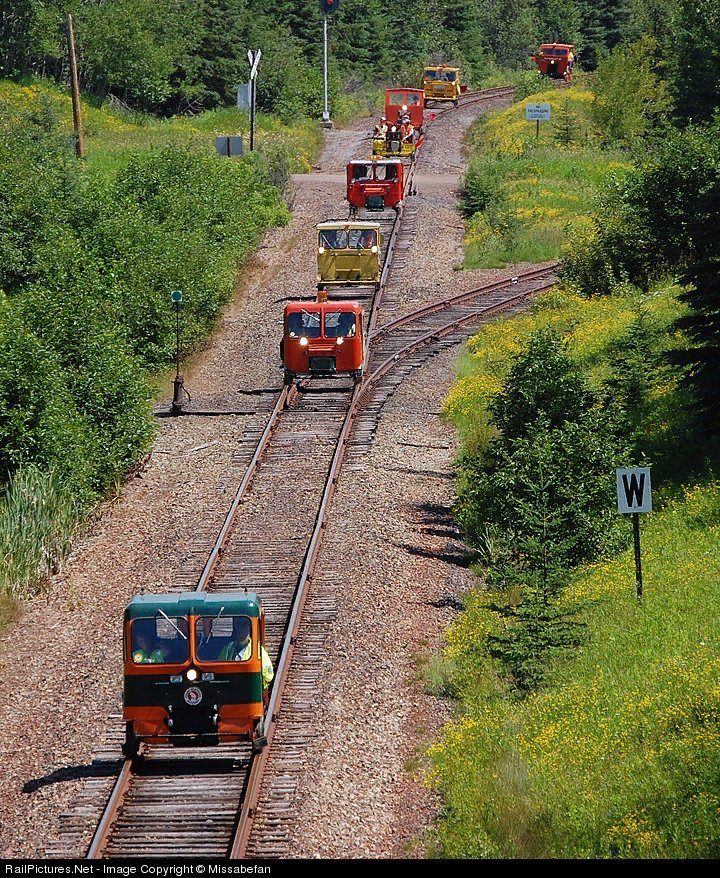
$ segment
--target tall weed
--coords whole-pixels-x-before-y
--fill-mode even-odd
[[[16,598],[29,596],[38,590],[47,577],[58,572],[70,549],[77,525],[84,508],[72,486],[53,471],[43,472],[33,465],[17,471],[10,480],[0,506],[0,590]]]

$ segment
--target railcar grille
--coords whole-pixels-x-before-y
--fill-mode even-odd
[[[313,372],[317,372],[334,373],[336,370],[336,362],[334,357],[328,356],[316,356],[309,359],[310,370]]]

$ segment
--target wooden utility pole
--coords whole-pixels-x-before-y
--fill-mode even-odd
[[[78,79],[72,19],[72,15],[68,15],[67,24],[67,32],[70,66],[72,99],[75,139],[75,148],[77,157],[82,159],[84,156],[84,148]]]

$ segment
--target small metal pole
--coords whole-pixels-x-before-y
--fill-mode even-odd
[[[75,148],[77,157],[82,159],[84,156],[84,147],[81,112],[79,89],[72,16],[68,14],[67,23],[67,32],[69,55],[72,100],[75,140]]]
[[[171,414],[178,414],[182,413],[184,389],[184,380],[180,373],[180,306],[182,302],[182,291],[176,290],[171,293],[171,300],[174,305],[176,312],[176,374],[173,383],[173,397],[171,409]]]
[[[536,121],[536,140],[539,140],[539,131],[540,127],[539,120],[538,118]]]
[[[325,127],[332,127],[329,110],[328,101],[328,16],[326,12],[323,17],[323,31],[324,53],[324,100],[323,123]]]
[[[641,602],[643,595],[642,571],[641,562],[639,514],[633,513],[634,548],[635,552],[636,584],[637,599]]]

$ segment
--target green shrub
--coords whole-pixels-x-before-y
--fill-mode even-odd
[[[473,161],[465,174],[462,186],[460,204],[460,209],[465,217],[470,217],[475,213],[484,211],[492,205],[502,201],[501,178],[494,164],[481,161]]]

